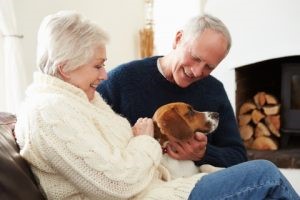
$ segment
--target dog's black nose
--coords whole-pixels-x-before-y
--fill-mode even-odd
[[[213,113],[210,113],[210,117],[213,119],[214,119],[218,120],[219,118],[219,113],[215,112],[211,112]]]

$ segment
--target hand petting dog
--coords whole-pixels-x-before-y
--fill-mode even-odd
[[[204,157],[206,150],[207,140],[207,136],[204,134],[200,132],[196,132],[194,136],[195,137],[193,137],[187,141],[174,140],[170,139],[169,142],[166,147],[167,151],[166,152],[169,156],[177,160],[190,160],[195,161],[200,160]]]

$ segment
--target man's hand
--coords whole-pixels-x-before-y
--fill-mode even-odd
[[[206,149],[207,141],[207,136],[202,133],[198,132],[196,132],[194,137],[189,140],[185,142],[179,141],[170,141],[167,146],[167,152],[169,156],[175,159],[180,160],[189,160],[196,161],[200,160],[204,157]]]

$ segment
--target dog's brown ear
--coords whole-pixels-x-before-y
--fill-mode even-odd
[[[160,122],[160,123],[164,124],[161,127],[162,130],[161,131],[167,135],[170,135],[175,138],[181,140],[185,140],[190,138],[193,137],[193,131],[182,117],[176,110],[177,109],[172,108],[164,113],[165,114],[161,117]]]
[[[166,140],[167,142],[167,138],[165,134],[162,134],[162,133],[159,127],[158,126],[156,121],[152,121],[154,122],[154,138],[159,141],[159,142],[162,146]]]
[[[154,137],[157,141],[158,140],[160,139],[162,134],[159,127],[158,126],[156,121],[153,121],[154,125]]]

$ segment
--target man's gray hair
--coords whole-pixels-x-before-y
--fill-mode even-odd
[[[41,24],[38,32],[37,51],[37,66],[43,73],[58,77],[59,77],[58,70],[58,66],[64,66],[64,71],[66,72],[71,71],[86,63],[91,59],[95,52],[96,48],[101,47],[106,45],[109,39],[106,33],[94,23],[85,18],[75,11],[62,11],[45,17]]]
[[[187,40],[194,39],[200,32],[200,34],[206,29],[210,29],[218,32],[224,35],[224,36],[227,40],[228,44],[227,48],[227,52],[230,50],[231,46],[231,37],[229,31],[223,22],[219,19],[213,16],[208,14],[205,14],[200,16],[194,17],[188,21],[188,22],[183,28],[183,33],[184,41],[189,41]]]

